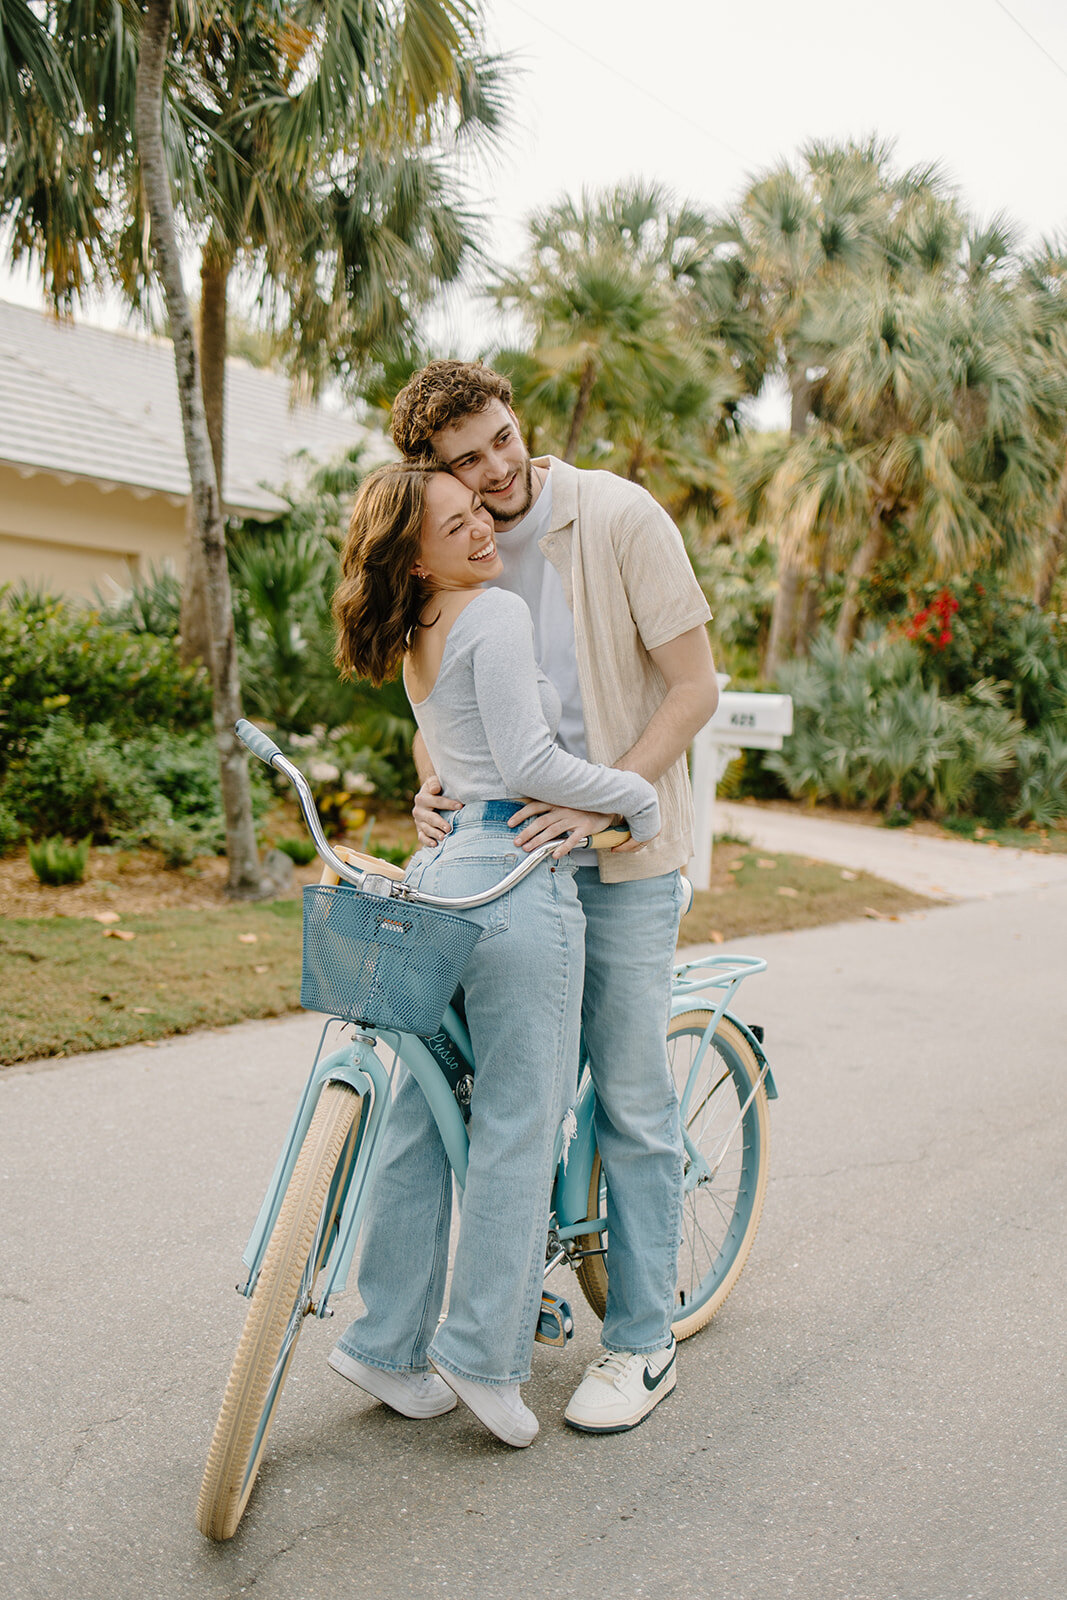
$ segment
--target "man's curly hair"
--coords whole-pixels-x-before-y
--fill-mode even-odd
[[[423,460],[433,456],[432,435],[441,429],[487,409],[492,400],[499,399],[510,408],[513,388],[507,378],[481,363],[442,359],[431,363],[413,376],[395,398],[392,410],[391,432],[396,446],[408,460]]]

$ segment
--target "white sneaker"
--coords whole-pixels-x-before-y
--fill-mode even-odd
[[[456,1396],[434,1372],[391,1372],[367,1365],[350,1356],[338,1346],[331,1351],[327,1359],[331,1368],[360,1388],[400,1414],[413,1419],[426,1419],[444,1414],[456,1408]]]
[[[497,1385],[475,1382],[458,1376],[444,1369],[438,1369],[444,1382],[499,1440],[516,1448],[524,1448],[531,1445],[539,1430],[539,1424],[534,1414],[522,1401],[518,1384]]]
[[[605,1433],[628,1430],[641,1422],[662,1399],[674,1389],[676,1382],[676,1344],[672,1337],[670,1346],[649,1355],[607,1352],[589,1365],[565,1412],[565,1423],[579,1431]]]

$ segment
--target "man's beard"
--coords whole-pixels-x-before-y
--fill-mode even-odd
[[[506,527],[516,523],[526,516],[532,504],[532,467],[531,458],[526,455],[523,468],[524,494],[520,509],[504,513],[497,510],[490,495],[482,494],[482,503],[492,515],[496,523]]]

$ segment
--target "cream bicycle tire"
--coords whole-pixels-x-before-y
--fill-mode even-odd
[[[349,1172],[357,1154],[361,1097],[344,1084],[330,1083],[324,1087],[288,1185],[248,1309],[208,1455],[197,1507],[197,1525],[208,1538],[219,1541],[232,1537],[247,1506],[305,1315],[310,1307],[315,1279],[326,1257]]]
[[[710,1323],[731,1292],[747,1260],[759,1226],[768,1178],[770,1125],[766,1091],[760,1085],[744,1115],[735,1154],[723,1162],[711,1183],[688,1187],[684,1201],[676,1311],[672,1325],[675,1338],[684,1339]],[[729,1018],[721,1017],[701,1068],[702,1083],[691,1098],[687,1130],[706,1157],[759,1080],[759,1062],[743,1033]],[[578,1239],[579,1248],[592,1252],[581,1261],[576,1271],[583,1294],[600,1320],[606,1312],[610,1251],[604,1256],[602,1235],[593,1232]],[[683,1046],[699,1044],[713,1010],[698,1006],[670,1020],[667,1045],[680,1095],[688,1072]],[[603,1215],[604,1189],[600,1157],[597,1151],[590,1180],[589,1216]],[[703,1257],[704,1271],[696,1264]]]

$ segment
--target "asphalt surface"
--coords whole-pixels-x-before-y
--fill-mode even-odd
[[[396,1418],[329,1371],[324,1357],[354,1302],[346,1295],[335,1323],[307,1326],[252,1503],[234,1541],[214,1547],[194,1527],[196,1489],[245,1305],[233,1291],[239,1259],[319,1025],[304,1016],[8,1071],[0,1078],[0,1594],[7,1600],[201,1600],[459,1596],[493,1600],[609,1594],[665,1600],[1062,1600],[1067,1591],[1065,1328],[1067,886],[937,908],[893,923],[868,921],[755,941],[771,968],[744,988],[741,1014],[763,1023],[782,1097],[772,1106],[772,1176],[761,1233],[737,1289],[713,1325],[680,1349],[678,1390],[633,1434],[595,1439],[564,1429],[561,1410],[596,1345],[597,1326],[566,1273],[579,1331],[564,1353],[538,1348],[526,1397],[541,1418],[541,1437],[523,1453],[496,1444],[466,1411],[420,1425]]]

